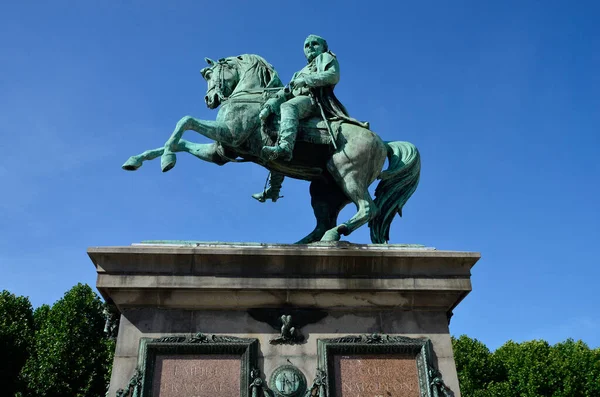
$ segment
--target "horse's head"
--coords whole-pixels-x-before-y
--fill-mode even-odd
[[[208,88],[205,98],[205,102],[210,109],[214,109],[235,93],[242,92],[249,92],[253,90],[268,88],[275,88],[283,86],[274,68],[260,56],[251,54],[244,54],[238,56],[221,59],[218,61],[214,61],[208,58],[205,59],[209,66],[201,70],[201,74],[208,84]]]
[[[207,82],[208,86],[205,98],[206,103],[208,108],[213,109],[217,107],[232,94],[239,82],[239,74],[235,62],[230,59],[222,59],[218,61],[214,61],[206,57],[205,59],[209,66],[201,70],[201,74]]]

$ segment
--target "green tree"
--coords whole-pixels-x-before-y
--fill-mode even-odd
[[[39,397],[47,396],[82,397],[102,396],[105,392],[112,354],[113,342],[108,339],[104,333],[105,318],[103,312],[104,304],[88,285],[78,284],[70,290],[50,308],[40,308],[36,313],[36,327],[39,327],[36,333],[34,353],[27,362],[23,370],[23,375],[27,382],[29,395]]]
[[[39,331],[42,327],[43,324],[45,323],[51,308],[48,304],[43,304],[34,310],[33,314],[34,320],[34,326],[35,332]]]
[[[551,347],[547,342],[539,340],[525,342],[521,344],[509,341],[494,352],[494,356],[503,363],[507,371],[507,380],[516,396],[529,397],[553,396],[552,386],[550,381],[552,378],[550,355]]]
[[[509,341],[492,353],[487,348],[483,343],[464,335],[457,339],[453,338],[453,343],[457,368],[462,394],[467,397],[600,397],[600,349],[591,350],[584,342],[569,340],[552,346],[541,340],[537,340],[520,343]]]
[[[600,396],[600,349],[591,350],[585,343],[568,338],[565,342],[559,343],[553,346],[551,353],[551,360],[552,365],[551,372],[556,375],[551,381],[554,391],[554,397],[589,396]]]
[[[505,388],[502,383],[506,377],[506,372],[504,366],[494,356],[484,344],[476,339],[472,339],[464,335],[457,338],[452,338],[454,353],[459,379],[462,394],[466,396],[494,396],[498,393],[504,392]],[[488,391],[495,390],[492,394],[481,394],[482,391]],[[502,397],[509,396],[506,394],[497,394]]]
[[[12,396],[23,389],[19,378],[19,374],[26,361],[29,356],[33,338],[34,323],[32,306],[28,298],[20,296],[18,297],[5,290],[0,293],[0,358],[0,389],[3,395]]]

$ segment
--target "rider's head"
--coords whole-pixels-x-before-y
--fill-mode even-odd
[[[319,55],[323,53],[328,51],[328,47],[327,43],[325,39],[319,36],[311,34],[306,39],[304,43],[304,53],[308,62],[310,62]]]

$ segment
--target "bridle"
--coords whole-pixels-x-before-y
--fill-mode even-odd
[[[267,92],[280,90],[283,87],[273,87],[250,90],[233,90],[231,94],[227,96],[223,93],[226,87],[225,80],[225,67],[232,70],[233,66],[225,59],[220,59],[211,70],[219,66],[221,67],[217,70],[218,75],[218,79],[216,84],[213,88],[222,106],[225,102],[252,103],[264,103],[265,99],[261,97],[255,98],[239,98],[239,96],[246,94],[263,94]]]
[[[207,96],[211,90],[214,90],[218,98],[220,103],[227,101],[230,97],[225,96],[224,92],[225,86],[224,67],[231,68],[225,59],[220,59],[211,69],[214,73],[214,69],[218,66],[220,66],[217,71],[218,75],[218,79],[216,84],[207,92]]]

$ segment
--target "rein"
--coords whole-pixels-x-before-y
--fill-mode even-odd
[[[275,87],[273,88],[264,88],[253,90],[241,90],[233,93],[228,97],[222,97],[221,102],[222,106],[226,102],[249,103],[259,103],[261,104],[265,102],[265,100],[262,96],[265,92],[274,91],[278,91],[284,87]],[[242,95],[247,95],[251,95],[255,94],[262,95],[258,98],[238,98]]]
[[[281,89],[284,87],[277,87],[263,88],[251,90],[242,90],[238,91],[234,90],[230,96],[225,96],[223,92],[225,85],[224,67],[231,68],[230,64],[225,60],[220,60],[217,65],[221,66],[219,69],[219,78],[218,85],[219,86],[215,87],[216,93],[220,100],[221,104],[228,101],[232,102],[245,103],[264,103],[264,100],[258,99],[254,99],[246,98],[248,99],[235,98],[240,95],[247,94],[262,94],[269,91],[276,91]]]
[[[249,103],[264,104],[266,100],[264,94],[270,92],[277,92],[285,87],[267,87],[255,89],[235,90],[228,96],[225,96],[223,92],[226,87],[224,69],[225,67],[229,68],[233,67],[225,60],[221,60],[217,63],[220,67],[218,71],[218,83],[214,88],[218,97],[219,97],[221,107],[225,106],[232,103]],[[225,151],[221,146],[221,150],[217,149],[220,156],[230,162],[239,163],[249,162],[253,160],[232,158],[226,155]],[[265,123],[261,122],[261,132],[264,134]],[[251,97],[242,97],[245,95],[249,95]],[[243,76],[239,79],[242,80]]]

